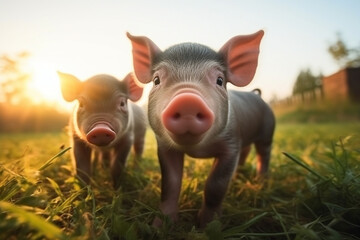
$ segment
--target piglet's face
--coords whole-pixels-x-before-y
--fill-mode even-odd
[[[113,77],[108,75],[98,75],[82,82],[75,77],[69,74],[59,73],[64,100],[70,101],[77,100],[77,104],[74,110],[72,128],[76,136],[93,146],[98,147],[111,147],[120,138],[126,133],[129,122],[129,114],[128,99],[135,101],[141,97],[142,89],[136,85],[129,74],[122,82]]]
[[[228,102],[225,80],[225,74],[221,65],[217,61],[209,60],[205,61],[177,64],[171,61],[163,61],[154,67],[153,80],[153,87],[149,96],[149,120],[152,127],[165,141],[174,145],[184,146],[202,144],[207,139],[221,131],[227,120]]]

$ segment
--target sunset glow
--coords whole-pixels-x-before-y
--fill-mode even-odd
[[[36,104],[44,104],[52,106],[60,110],[64,110],[66,111],[72,108],[72,104],[68,103],[62,98],[59,79],[57,73],[57,69],[55,64],[51,63],[38,59],[34,57],[29,57],[28,62],[25,67],[25,71],[29,73],[30,78],[26,87],[27,88],[25,91],[30,99],[30,101]]]
[[[55,68],[49,64],[43,63],[44,62],[33,61],[30,65],[33,71],[32,79],[29,84],[29,89],[31,92],[32,97],[34,101],[50,101],[48,102],[61,101],[62,99],[60,93],[60,87],[58,78],[56,72]]]

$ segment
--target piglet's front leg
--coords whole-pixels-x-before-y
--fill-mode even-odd
[[[126,163],[127,158],[129,154],[131,147],[131,143],[128,139],[124,141],[120,141],[120,143],[116,145],[115,146],[112,153],[110,166],[111,168],[111,174],[113,179],[114,187],[115,189],[119,187],[121,182],[121,176],[124,170]]]
[[[198,215],[198,224],[200,228],[205,228],[206,224],[213,220],[215,214],[221,214],[221,204],[223,200],[234,171],[237,165],[237,159],[239,159],[239,152],[235,152],[232,154],[228,154],[215,159],[212,168],[210,175],[209,175],[205,186],[203,203]]]
[[[89,184],[90,180],[91,172],[91,149],[85,142],[80,139],[74,136],[73,141],[73,153],[75,158],[76,164],[76,173],[79,178],[87,184]]]
[[[161,147],[161,145],[158,149],[158,154],[161,170],[162,177],[161,182],[161,198],[160,209],[163,214],[169,217],[171,221],[176,221],[178,217],[178,202],[181,188],[182,180],[184,158],[184,154],[176,151],[170,150],[166,147]],[[161,219],[155,218],[153,222],[153,226],[160,227],[162,223]]]

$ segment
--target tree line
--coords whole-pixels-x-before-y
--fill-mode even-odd
[[[327,49],[332,58],[335,60],[340,69],[356,67],[360,67],[360,47],[354,48],[350,48],[345,42],[342,38],[340,34],[337,34],[337,39],[333,43],[329,45]],[[300,95],[304,98],[304,94],[310,93],[314,93],[318,89],[322,90],[322,79],[323,77],[321,73],[318,75],[313,74],[309,67],[300,71],[297,77],[293,86],[292,95]]]

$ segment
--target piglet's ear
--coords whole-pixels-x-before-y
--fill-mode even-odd
[[[76,99],[78,96],[80,92],[82,87],[82,83],[79,79],[74,76],[73,75],[60,72],[57,72],[58,75],[60,79],[61,90],[63,98],[67,101],[70,102]]]
[[[227,70],[228,80],[235,85],[240,87],[245,86],[251,82],[255,74],[258,62],[258,59],[260,42],[264,34],[265,33],[261,30],[251,35],[237,36],[230,39],[219,51],[225,58],[228,68]]]
[[[155,55],[161,52],[161,51],[149,38],[141,36],[133,36],[129,33],[127,33],[127,37],[131,40],[132,46],[133,61],[134,71],[137,78],[141,83],[147,83],[151,81],[151,67],[152,61]]]
[[[124,79],[123,81],[126,85],[127,86],[129,99],[134,102],[139,100],[141,97],[143,92],[143,88],[139,86],[136,82],[134,75],[131,73],[129,73]]]

